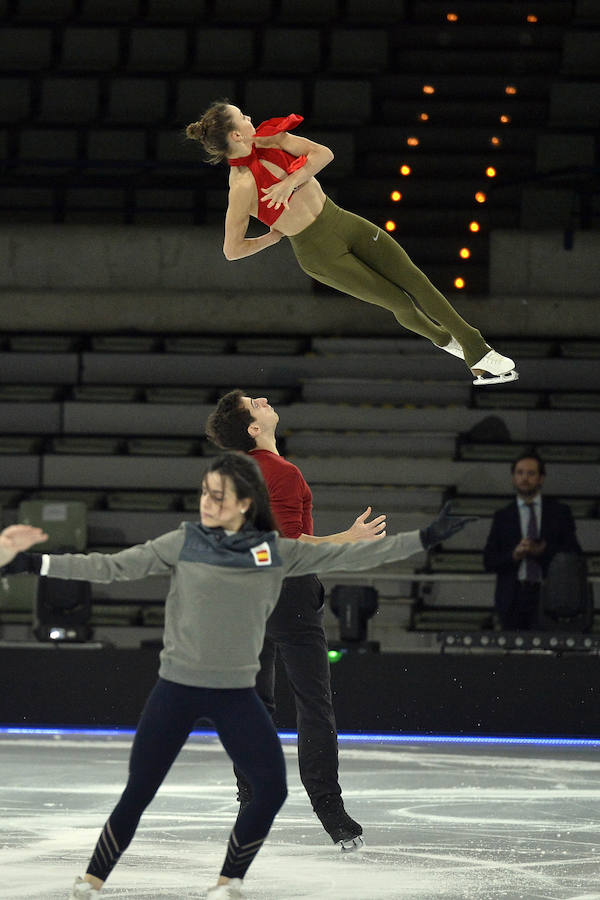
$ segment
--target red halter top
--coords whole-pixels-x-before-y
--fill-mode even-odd
[[[261,188],[268,188],[281,180],[269,171],[259,160],[265,159],[277,165],[288,174],[304,166],[308,158],[304,155],[297,157],[279,148],[270,148],[256,147],[253,143],[251,153],[243,158],[228,159],[229,167],[246,166],[251,170],[256,183],[258,195],[258,213],[257,218],[266,225],[271,226],[279,217],[285,209],[282,205],[278,209],[268,207],[267,203],[260,200],[263,195]],[[255,137],[266,137],[287,131],[297,127],[303,120],[302,116],[291,114],[286,117],[269,119],[259,125],[255,132]]]

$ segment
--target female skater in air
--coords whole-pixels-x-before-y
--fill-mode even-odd
[[[479,331],[466,322],[414,264],[399,244],[388,234],[370,222],[335,205],[324,193],[315,177],[334,157],[329,148],[289,132],[302,122],[302,117],[293,114],[283,118],[268,120],[255,129],[249,117],[228,101],[219,101],[212,104],[199,121],[187,126],[186,137],[200,142],[210,163],[216,164],[226,159],[230,165],[228,205],[225,222],[224,254],[230,260],[244,258],[274,245],[284,236],[288,237],[301,268],[311,277],[350,295],[390,310],[403,327],[427,338],[437,346],[464,360],[475,376],[474,384],[501,383],[518,378],[513,360],[498,353],[487,344]],[[268,225],[270,230],[258,238],[246,238],[250,215]]]

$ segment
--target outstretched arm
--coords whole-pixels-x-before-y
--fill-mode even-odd
[[[257,238],[246,238],[251,209],[254,201],[256,188],[253,182],[248,179],[237,179],[237,183],[230,188],[228,206],[225,222],[225,234],[223,250],[225,257],[230,261],[250,256],[279,242],[284,235],[274,228]]]
[[[423,550],[427,550],[455,534],[472,521],[476,521],[476,517],[451,516],[451,504],[447,503],[437,517],[429,525],[422,529],[386,537],[379,541],[361,541],[357,543],[338,546],[328,543],[322,543],[317,546],[307,545],[299,541],[281,539],[279,543],[286,570],[285,577],[313,573],[317,574],[340,571],[360,571],[372,569],[380,565],[404,559]]]
[[[183,526],[176,531],[167,533],[155,539],[112,554],[94,552],[87,554],[45,554],[14,551],[4,565],[3,574],[35,574],[70,580],[81,580],[102,583],[140,579],[150,575],[170,574],[178,559],[184,540],[185,535]],[[24,536],[20,544],[25,548],[41,539],[31,540],[28,544]],[[28,526],[13,526],[21,528]]]
[[[47,540],[48,536],[41,528],[27,525],[17,524],[5,528],[0,534],[0,566],[4,566],[11,562],[18,553],[26,551],[36,544]]]
[[[348,529],[342,532],[324,536],[318,536],[301,534],[298,539],[303,542],[313,544],[326,543],[343,544],[366,540],[377,540],[386,536],[386,515],[380,515],[370,521],[367,521],[372,511],[370,505],[354,522]]]

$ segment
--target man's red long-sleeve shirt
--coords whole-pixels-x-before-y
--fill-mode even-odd
[[[259,466],[267,486],[271,507],[280,530],[284,537],[296,539],[301,534],[313,535],[312,493],[300,470],[296,466],[272,451],[258,448],[249,452]]]

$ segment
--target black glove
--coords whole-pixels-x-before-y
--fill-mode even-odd
[[[41,569],[42,559],[42,554],[25,552],[20,552],[15,556],[13,560],[0,568],[0,576],[23,574],[35,574],[39,575]]]
[[[477,516],[463,517],[450,515],[451,507],[451,503],[449,500],[444,506],[436,519],[423,529],[420,529],[420,536],[424,549],[430,549],[453,535],[470,523],[478,520]]]

